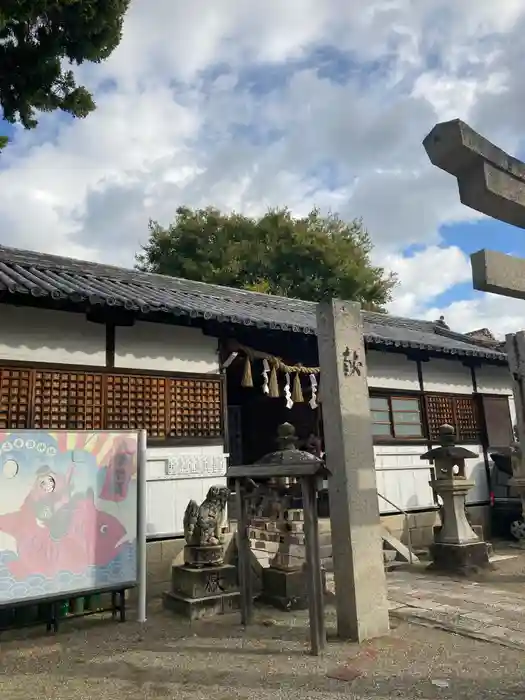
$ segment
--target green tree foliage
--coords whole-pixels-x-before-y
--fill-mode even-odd
[[[344,222],[336,215],[322,216],[316,208],[305,218],[296,218],[286,209],[271,210],[258,219],[235,213],[225,214],[213,208],[198,210],[180,207],[173,223],[167,229],[152,220],[149,226],[150,238],[136,257],[138,269],[167,275],[312,301],[335,298],[359,301],[368,309],[381,310],[390,297],[396,283],[395,276],[372,264],[370,258],[372,243],[360,219]]]
[[[91,94],[85,87],[77,86],[72,71],[64,68],[65,63],[80,65],[85,61],[98,62],[105,60],[120,42],[123,18],[130,0],[0,0],[0,105],[4,119],[11,123],[19,122],[29,130],[37,125],[36,112],[50,112],[59,109],[75,117],[84,117],[96,108]]]

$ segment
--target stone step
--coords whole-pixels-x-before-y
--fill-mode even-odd
[[[283,534],[275,530],[275,524],[267,519],[258,523],[261,527],[252,527],[250,543],[257,559],[262,567],[267,567],[278,553],[280,558],[292,557],[295,561],[305,557],[304,550],[304,532],[299,531],[290,533],[290,543],[287,547],[282,541]],[[383,543],[383,555],[385,566],[392,567],[394,562],[406,563],[410,561],[409,549],[383,526],[381,532]],[[332,568],[331,561],[332,553],[330,523],[330,519],[319,519],[319,528],[320,557],[324,567],[328,569]],[[412,550],[412,561],[416,564],[419,560],[418,553]]]
[[[384,565],[386,570],[388,571],[392,570],[397,567],[402,566],[407,563],[402,561],[392,560],[387,554],[386,557],[384,551]],[[333,562],[332,557],[328,559],[324,559],[321,563],[323,568],[328,572],[333,572]]]
[[[399,560],[405,562],[409,562],[412,557],[412,563],[417,563],[419,559],[412,549],[412,555],[409,549],[397,538],[392,535],[385,527],[381,527],[381,535],[383,542],[384,556],[388,550],[395,552],[395,556],[390,560],[392,561]]]

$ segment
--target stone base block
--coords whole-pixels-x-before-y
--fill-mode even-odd
[[[235,592],[227,593],[214,596],[208,596],[200,598],[191,598],[183,596],[170,592],[163,593],[163,604],[164,608],[184,617],[190,620],[195,620],[207,617],[211,617],[221,614],[225,614],[237,611],[240,607],[240,592]]]
[[[289,571],[268,567],[263,570],[262,575],[262,585],[261,600],[266,603],[282,610],[302,610],[308,608],[307,578],[304,570]],[[326,575],[323,569],[322,575],[323,592],[326,588]]]
[[[479,538],[482,542],[484,540],[484,536],[483,527],[480,525],[471,525],[471,527],[473,531]],[[442,529],[442,525],[438,525],[433,527],[434,538],[435,536],[439,537],[439,533],[440,533]]]
[[[484,539],[484,535],[483,528],[481,525],[471,525],[471,528],[481,541],[485,540]]]
[[[302,571],[305,564],[305,553],[301,556],[296,556],[291,554],[278,551],[270,561],[270,565],[272,568],[287,571]]]
[[[288,521],[293,521],[300,522],[304,521],[304,511],[299,508],[291,508],[284,512],[284,519]]]
[[[195,599],[227,593],[231,593],[237,591],[237,571],[235,566],[231,565],[212,566],[197,568],[184,565],[184,566],[172,566],[172,578],[171,592],[177,595],[189,598]]]
[[[481,568],[487,568],[491,567],[489,560],[489,550],[486,542],[475,542],[467,544],[449,544],[435,543],[430,547],[430,551],[432,558],[432,562],[429,567],[437,571],[464,574],[472,573]]]
[[[198,546],[192,545],[186,545],[184,548],[184,563],[189,566],[198,567],[212,566],[221,565],[224,560],[224,547],[221,543],[217,545]]]

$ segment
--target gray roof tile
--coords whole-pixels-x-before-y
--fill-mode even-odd
[[[172,277],[0,246],[0,289],[13,295],[13,303],[19,296],[31,296],[55,302],[61,300],[80,305],[87,303],[120,307],[142,314],[165,312],[173,315],[209,319],[242,325],[312,334],[316,332],[315,303],[269,295]],[[371,346],[391,346],[421,349],[444,354],[470,355],[502,362],[506,361],[505,353],[429,321],[415,320],[376,313],[363,312],[365,339]]]

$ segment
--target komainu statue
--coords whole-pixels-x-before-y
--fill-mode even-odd
[[[190,500],[186,509],[183,522],[184,528],[184,535],[187,545],[193,547],[201,547],[221,545],[224,539],[224,531],[226,524],[226,507],[230,493],[228,488],[223,486],[211,486],[208,492],[206,498],[200,506],[194,500]]]

